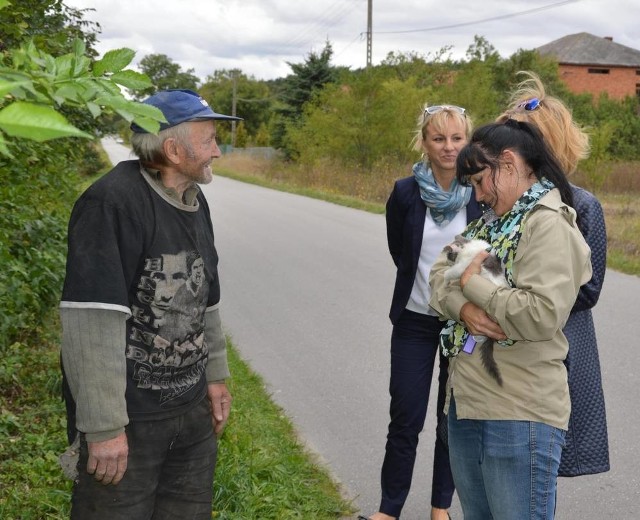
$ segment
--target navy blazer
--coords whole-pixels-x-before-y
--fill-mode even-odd
[[[416,275],[421,248],[426,214],[426,206],[421,198],[418,184],[413,175],[396,181],[392,192],[386,204],[386,216],[388,247],[397,269],[395,286],[389,315],[391,322],[395,324],[408,303]],[[483,213],[473,193],[467,207],[467,223],[479,218]]]

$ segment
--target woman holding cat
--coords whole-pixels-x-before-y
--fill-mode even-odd
[[[444,282],[444,273],[449,266],[443,254],[435,261],[430,277],[432,289],[431,306],[449,320],[440,335],[441,350],[450,360],[447,400],[451,467],[466,520],[553,519],[558,469],[570,412],[570,405],[566,371],[563,362],[569,348],[562,328],[572,308],[580,287],[591,278],[590,252],[576,224],[571,188],[558,163],[545,145],[539,132],[530,124],[509,119],[505,124],[492,123],[477,129],[457,158],[457,180],[462,183],[470,182],[475,189],[477,200],[492,208],[462,233],[467,238],[478,238],[488,241],[503,263],[510,287],[499,287],[479,275],[481,263],[489,253],[479,253],[457,281]],[[494,352],[503,380],[502,387],[485,371],[477,348],[472,350],[474,334],[499,340]]]
[[[605,403],[596,335],[591,309],[596,305],[603,285],[606,268],[607,237],[603,209],[597,198],[585,189],[572,185],[574,205],[578,218],[578,225],[591,250],[591,258],[593,273],[591,280],[581,287],[576,301],[563,331],[569,343],[569,351],[565,363],[567,369],[571,404],[571,414],[558,476],[569,477],[606,472],[610,469]],[[531,123],[538,128],[568,177],[575,172],[578,162],[589,155],[589,137],[574,121],[571,112],[560,99],[546,94],[544,86],[536,74],[529,72],[520,72],[526,77],[512,93],[510,107],[496,121],[503,122],[510,118]]]
[[[444,246],[470,222],[480,216],[481,210],[469,187],[461,186],[455,179],[455,168],[458,152],[468,141],[471,131],[471,121],[464,108],[452,105],[426,106],[420,113],[414,143],[415,150],[423,153],[423,159],[414,164],[412,175],[397,181],[386,205],[387,236],[390,254],[397,268],[395,287],[389,315],[393,325],[391,341],[390,416],[385,455],[381,472],[382,495],[379,511],[367,518],[371,520],[387,520],[399,518],[410,489],[419,435],[424,426],[440,331],[442,324],[428,305],[430,294],[428,276],[432,263]],[[454,491],[446,442],[438,435],[435,444],[430,518],[434,520],[447,519]],[[448,366],[447,360],[439,355],[439,388],[437,402],[437,419],[442,422]]]

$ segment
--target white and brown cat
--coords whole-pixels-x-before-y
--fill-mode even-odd
[[[459,278],[477,254],[482,251],[490,252],[489,256],[482,262],[480,275],[499,286],[505,287],[509,286],[504,273],[504,268],[500,260],[487,242],[479,239],[468,239],[458,234],[452,243],[445,246],[444,251],[451,266],[445,272],[444,279],[448,281]],[[494,357],[494,340],[481,335],[473,335],[473,339],[480,345],[480,353],[483,366],[499,385],[503,385],[501,374]]]

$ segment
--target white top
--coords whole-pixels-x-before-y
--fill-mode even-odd
[[[445,246],[453,241],[455,235],[459,234],[466,228],[467,222],[466,208],[458,212],[449,224],[443,227],[437,226],[429,214],[431,209],[427,208],[427,216],[424,223],[422,243],[417,270],[411,294],[406,307],[409,311],[435,316],[439,315],[429,307],[431,292],[428,281],[431,268]]]

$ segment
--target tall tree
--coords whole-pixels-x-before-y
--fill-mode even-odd
[[[305,105],[304,116],[298,124],[291,124],[288,129],[288,137],[293,155],[303,163],[311,165],[328,161],[336,163],[346,168],[355,167],[372,171],[380,161],[410,162],[416,155],[410,145],[416,133],[417,116],[424,101],[431,96],[431,89],[417,87],[415,77],[404,81],[395,78],[385,79],[386,71],[374,69],[361,74],[351,76],[338,84],[329,84],[310,102]]]
[[[261,80],[257,80],[252,76],[248,76],[238,69],[224,70],[219,70],[208,76],[205,82],[199,89],[200,94],[219,112],[231,114],[235,111],[236,115],[243,118],[243,125],[248,135],[247,139],[250,143],[258,132],[260,127],[267,124],[272,115],[275,96],[269,83]],[[222,136],[226,133],[223,129]]]
[[[29,40],[33,41],[37,48],[55,56],[71,52],[75,39],[81,39],[85,45],[87,55],[91,57],[98,56],[94,48],[101,27],[98,23],[87,21],[83,18],[86,13],[95,9],[78,9],[66,6],[62,0],[22,0],[9,3],[3,8],[0,18],[0,51],[5,53],[9,49],[15,48]]]
[[[500,61],[495,69],[495,89],[499,94],[500,106],[506,106],[508,101],[508,97],[515,87],[523,78],[517,74],[521,71],[531,71],[536,73],[541,79],[548,94],[554,95],[564,99],[569,92],[566,87],[559,78],[557,61],[550,57],[541,57],[536,50],[526,50],[520,49],[506,59]]]
[[[290,151],[286,141],[286,126],[299,120],[302,115],[304,105],[310,101],[314,95],[321,91],[325,85],[335,82],[338,76],[338,70],[330,64],[333,53],[331,44],[327,41],[323,50],[319,53],[310,52],[302,63],[295,64],[287,62],[294,73],[285,78],[281,85],[280,99],[281,104],[278,110],[278,119],[273,123],[274,133],[273,138],[275,146],[283,149],[288,157]]]
[[[334,82],[337,78],[337,69],[331,66],[331,60],[333,52],[330,42],[326,42],[325,46],[319,54],[312,52],[308,54],[303,63],[296,64],[288,62],[286,63],[292,68],[293,74],[286,77],[281,95],[282,101],[287,105],[289,115],[300,115],[304,104],[311,100],[312,96],[328,83]]]
[[[444,46],[434,54],[428,53],[423,55],[413,51],[405,53],[394,52],[390,52],[377,68],[383,69],[387,69],[392,76],[397,78],[403,82],[411,78],[416,80],[418,86],[428,87],[449,83],[451,78],[452,61],[450,56],[451,46]]]
[[[165,54],[149,54],[140,60],[139,65],[141,71],[150,78],[153,85],[152,87],[134,91],[134,95],[139,99],[149,96],[160,90],[173,89],[185,89],[196,90],[200,81],[198,77],[194,75],[194,69],[192,68],[183,71],[181,66]]]

